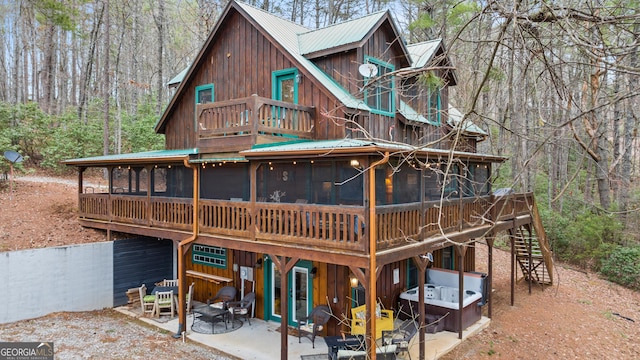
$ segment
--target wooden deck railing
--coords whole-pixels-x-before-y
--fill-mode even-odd
[[[267,240],[297,243],[302,239],[310,245],[316,245],[325,247],[364,251],[367,245],[363,240],[366,229],[365,222],[364,208],[353,206],[337,206],[306,204],[260,203],[256,203],[256,215],[255,219],[257,232],[256,236]]]
[[[490,215],[491,204],[489,196],[484,197],[466,198],[461,200],[445,201],[431,201],[423,203],[414,203],[398,205],[380,206],[376,207],[377,221],[377,236],[378,250],[393,247],[399,244],[417,241],[438,234],[461,230],[485,224]],[[423,212],[424,219],[420,216]]]
[[[255,96],[250,97],[197,105],[196,111],[198,123],[198,139],[207,139],[226,136],[251,135],[268,135],[301,138],[312,138],[314,125],[314,108]]]
[[[277,242],[365,252],[368,250],[368,215],[364,207],[308,204],[274,203],[202,199],[199,203],[199,228],[202,235],[223,235]],[[494,220],[507,220],[525,214],[530,214],[530,206],[533,202],[532,194],[517,194],[497,199],[489,196],[442,201],[381,206],[376,207],[376,237],[378,250],[394,247],[407,242],[417,241],[438,234],[444,234],[483,225]],[[79,194],[79,214],[81,218],[168,229],[191,230],[193,222],[192,199],[157,197],[138,196],[109,194]]]

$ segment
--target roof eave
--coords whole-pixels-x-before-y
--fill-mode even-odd
[[[67,166],[86,167],[107,167],[111,166],[134,165],[159,164],[170,164],[181,163],[185,160],[189,160],[189,155],[183,155],[177,156],[160,157],[148,158],[136,158],[114,159],[107,159],[103,160],[90,158],[86,159],[74,159],[61,162]]]

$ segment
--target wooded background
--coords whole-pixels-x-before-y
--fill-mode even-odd
[[[507,156],[509,161],[494,171],[494,186],[534,192],[543,210],[545,223],[558,258],[607,272],[605,260],[632,263],[640,275],[638,193],[638,122],[640,6],[638,0],[481,1],[435,0],[356,1],[350,0],[249,1],[255,6],[314,29],[389,8],[408,43],[442,38],[457,71],[458,86],[451,88],[451,103],[490,135],[480,152]],[[70,158],[163,148],[163,138],[153,133],[153,127],[173,93],[166,82],[191,64],[227,2],[196,0],[66,0],[0,1],[0,48],[0,150],[17,150],[27,158],[27,165],[65,171],[58,161]],[[616,269],[611,277],[620,277]]]

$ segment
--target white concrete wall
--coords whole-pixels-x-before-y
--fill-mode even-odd
[[[43,316],[53,312],[68,311],[87,311],[113,307],[113,247],[111,242],[97,243],[9,252],[0,253],[0,288],[2,292],[2,299],[0,303],[0,324]]]

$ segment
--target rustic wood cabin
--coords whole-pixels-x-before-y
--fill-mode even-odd
[[[374,319],[378,305],[401,316],[403,296],[413,290],[419,323],[426,324],[425,301],[429,271],[441,269],[439,275],[451,289],[466,289],[467,278],[480,277],[484,283],[467,319],[463,310],[449,316],[447,330],[461,333],[485,308],[491,317],[491,263],[487,274],[475,273],[475,241],[483,239],[492,250],[494,235],[507,231],[512,241],[514,258],[529,281],[551,282],[550,257],[531,193],[494,196],[491,186],[492,165],[506,159],[477,152],[477,145],[487,134],[449,105],[448,88],[458,81],[442,40],[405,44],[388,10],[314,31],[243,3],[230,1],[192,65],[171,82],[177,91],[154,129],[166,136],[166,150],[67,160],[67,164],[79,168],[79,220],[83,226],[148,237],[144,246],[151,251],[164,239],[170,240],[182,299],[189,284],[195,283],[193,300],[204,302],[224,286],[236,286],[240,296],[256,292],[255,317],[294,326],[317,305],[328,305],[333,315],[321,333],[328,336],[349,332],[350,309],[363,305],[366,311],[365,337],[371,342],[379,330]],[[107,192],[97,192],[82,180],[86,168],[108,168],[109,184]],[[282,326],[281,355],[287,359],[287,326]],[[464,296],[450,295],[458,310],[466,308]],[[180,334],[186,323],[185,308],[179,309]],[[373,346],[369,346],[370,356],[375,357]],[[424,327],[418,337],[424,342]]]

